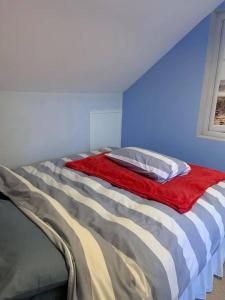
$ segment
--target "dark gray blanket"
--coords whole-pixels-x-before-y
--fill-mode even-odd
[[[64,259],[62,255],[50,241],[44,233],[17,208],[16,208],[12,202],[0,199],[0,300],[11,299],[27,299],[55,288],[67,285],[68,274]]]

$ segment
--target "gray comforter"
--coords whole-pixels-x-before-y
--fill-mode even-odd
[[[56,248],[42,231],[18,209],[14,205],[11,201],[7,200],[0,196],[0,300],[12,299],[16,300],[39,300],[49,299],[60,300],[66,299],[67,278],[68,278],[67,270],[63,256]]]
[[[180,298],[185,289],[191,281],[205,266],[224,239],[225,211],[225,183],[223,182],[208,189],[190,212],[182,215],[170,208],[154,201],[147,201],[133,194],[115,187],[104,181],[64,167],[65,161],[85,157],[86,153],[73,157],[39,163],[24,167],[13,172],[4,167],[0,167],[0,190],[5,194],[30,218],[41,227],[55,244],[64,254],[70,271],[68,299],[110,299],[122,300],[135,299],[174,300]]]

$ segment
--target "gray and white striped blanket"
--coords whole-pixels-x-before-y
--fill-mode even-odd
[[[80,159],[92,154],[78,155],[66,158],[38,163],[20,168],[13,172],[3,167],[0,168],[0,190],[10,197],[12,201],[46,232],[49,237],[64,254],[70,270],[69,283],[69,299],[124,300],[128,299],[171,300],[179,299],[194,277],[199,274],[223,241],[225,224],[225,181],[209,188],[206,192],[197,202],[191,211],[185,214],[180,214],[171,208],[154,201],[148,201],[127,191],[114,187],[105,181],[64,167],[66,161]]]

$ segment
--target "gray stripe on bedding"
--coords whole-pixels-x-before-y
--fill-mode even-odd
[[[202,255],[206,253],[205,247],[203,243],[203,247],[199,247],[199,235],[198,238],[195,238],[193,239],[196,244],[196,241],[198,241],[198,243],[195,248],[198,253],[199,262],[200,266],[199,265],[200,269],[204,266],[204,265],[206,261],[206,257],[208,256],[204,255]],[[178,215],[175,211],[175,215],[181,216],[179,213]],[[188,226],[183,226],[188,228],[190,227],[190,223]],[[201,249],[201,251],[198,251],[198,249]],[[160,205],[159,203],[156,204]],[[142,202],[144,201],[142,200],[141,200]],[[196,273],[198,271],[197,269]],[[134,198],[136,197],[135,195]],[[121,189],[120,191],[122,191]],[[204,259],[205,257],[205,261]]]
[[[115,299],[132,300],[143,300],[145,296],[140,294],[134,293],[135,289],[130,289],[130,286],[122,285],[118,285],[117,282],[117,278],[123,277],[121,278],[128,276],[125,274],[129,273],[128,266],[124,264],[120,257],[114,249],[114,248],[110,247],[106,247],[106,240],[102,240],[101,232],[94,231],[96,227],[93,227],[92,232],[101,248],[105,257],[105,261],[111,278],[112,279],[112,283],[115,296]],[[130,282],[134,284],[135,286],[135,277],[133,277],[131,272],[130,276],[131,276]],[[150,290],[150,285],[146,283],[146,284],[150,294],[153,292],[151,291]],[[121,269],[121,263],[123,267]],[[107,258],[110,257],[110,260]]]
[[[203,198],[208,203],[212,205],[220,215],[221,215],[223,224],[223,228],[225,228],[225,200],[224,203],[222,203],[219,201],[217,197],[211,194],[206,192]],[[214,186],[213,189],[214,190],[219,192],[223,194],[224,192],[225,191],[219,188],[221,187],[217,186]],[[225,198],[224,195],[223,197]]]
[[[39,175],[41,178],[46,177],[44,174],[45,173],[39,173]],[[49,177],[50,183],[52,182],[53,178]],[[147,242],[146,237],[148,240],[148,234],[145,238],[145,239]],[[139,233],[141,233],[140,228],[138,229],[139,231]],[[154,242],[153,239],[151,243],[153,243],[154,246]],[[165,258],[166,257],[161,255],[161,257]],[[158,251],[160,251],[160,247],[159,246]],[[73,193],[76,191],[74,188]],[[145,232],[145,236],[147,233],[148,232]],[[36,173],[36,172],[34,169],[33,171]],[[58,184],[55,186],[58,187]],[[128,222],[128,219],[125,221]],[[166,262],[168,261],[169,263],[168,259]],[[93,200],[92,203],[93,205]],[[165,252],[164,255],[166,254]],[[47,183],[46,181],[45,183]],[[119,221],[118,219],[117,221]],[[67,188],[68,190],[68,187]]]
[[[224,235],[225,225],[225,190],[218,185],[216,185],[209,189],[214,193],[212,194],[208,192],[205,193],[204,197],[201,197],[208,203],[215,208],[217,212],[221,217],[221,218],[223,225],[223,230],[222,235]],[[219,194],[223,197],[217,197],[217,193],[221,193]],[[220,199],[224,198],[223,199],[223,200]]]
[[[106,240],[113,244],[117,248],[119,249],[128,256],[135,260],[144,272],[149,283],[153,287],[152,292],[154,299],[166,299],[168,296],[168,292],[170,289],[167,276],[163,267],[157,256],[135,235],[132,232],[118,224],[107,221],[94,211],[84,204],[74,202],[77,200],[66,195],[62,189],[55,188],[47,184],[40,178],[27,172],[26,169],[22,169],[18,172],[25,177],[29,177],[29,181],[36,186],[41,189],[47,194],[51,195],[61,203],[66,203],[69,207],[73,207],[73,215],[78,219],[85,220],[85,225],[93,228]],[[39,165],[38,170],[47,174],[46,167]],[[76,186],[76,190],[85,195],[82,187],[77,185]],[[61,177],[59,181],[65,183],[64,178],[60,176]],[[164,289],[161,288],[161,281],[163,281]],[[74,183],[70,186],[74,188]],[[49,175],[52,176],[50,169]],[[54,173],[54,179],[56,179]],[[135,245],[135,250],[133,246],[133,245]]]
[[[173,219],[182,229],[185,233],[193,249],[193,255],[197,261],[197,268],[193,264],[192,273],[200,272],[205,265],[206,261],[210,258],[221,239],[220,235],[224,229],[218,229],[218,225],[223,227],[224,223],[218,221],[220,217],[224,221],[224,215],[219,205],[225,206],[225,200],[218,199],[219,204],[215,204],[216,199],[211,196],[209,198],[206,194],[202,197],[203,201],[196,204],[190,212],[182,215],[170,208],[154,201],[147,201],[127,191],[119,189],[99,178],[87,176],[83,173],[70,170],[72,174],[77,174],[84,179],[88,177],[106,188],[117,193],[119,200],[119,195],[128,197],[130,201],[134,203],[151,207],[156,209]],[[124,206],[122,202],[115,204],[111,198],[111,196],[99,194],[94,188],[90,188],[85,184],[81,184],[67,178],[63,175],[57,174],[51,168],[38,164],[37,168],[47,174],[54,177],[57,182],[64,183],[78,190],[83,195],[88,195],[110,212],[119,217],[128,214],[131,219],[143,228],[148,229],[155,237],[159,239],[161,244],[165,246],[169,243],[168,234],[171,238],[171,244],[177,250],[173,253],[174,249],[169,249],[173,258],[179,255],[180,263],[175,262],[176,273],[178,277],[179,295],[181,295],[184,289],[189,282],[188,276],[182,279],[182,265],[186,266],[185,274],[188,274],[187,262],[182,254],[182,249],[177,242],[174,234],[169,231],[162,222],[160,223],[148,216],[143,215],[132,209]],[[100,220],[101,218],[97,213],[80,203],[79,206],[80,217],[85,218],[89,218],[88,223],[106,239],[112,242],[119,249],[135,260],[140,266],[145,265],[145,258],[140,257],[133,249],[133,245],[139,245],[141,241],[136,241],[137,237],[134,238],[132,233],[128,230],[117,225],[115,232],[116,236],[113,236],[112,226],[107,224],[106,229],[98,224],[98,222],[93,222],[88,215],[92,215]],[[166,292],[162,291],[163,298],[159,297],[158,293],[158,289],[162,289],[165,280],[166,284],[164,289],[168,291],[168,280],[163,279],[163,281],[158,278],[158,287],[149,274],[147,277],[150,284],[153,288],[153,293],[154,299],[161,300],[168,299],[172,296],[165,296]],[[65,161],[74,160],[84,158],[81,156],[77,155],[54,161],[56,167],[63,168]],[[225,195],[225,187],[217,185],[213,188],[220,191]],[[157,262],[150,269],[152,274],[157,273]],[[126,236],[130,236],[134,244],[124,243],[127,239]],[[149,273],[149,261],[147,263],[148,267],[144,266],[144,273]],[[153,254],[151,260],[159,261]],[[124,239],[118,239],[118,232],[119,232]],[[99,224],[106,224],[105,220],[101,220]],[[161,225],[160,234],[156,233]],[[208,202],[205,208],[204,200]],[[209,208],[207,205],[213,206],[213,209]],[[42,189],[44,184],[40,183]],[[30,175],[26,175],[30,180]],[[210,228],[213,223],[213,229]],[[146,257],[149,259],[149,253]],[[94,155],[94,153],[89,154],[87,155]],[[33,180],[37,180],[36,176]],[[155,232],[152,228],[155,227]]]
[[[145,154],[151,162],[151,166],[155,168],[157,168],[161,165],[163,164],[163,172],[164,170],[168,177],[172,170],[171,169],[171,165],[169,164],[165,161],[163,161],[159,158],[155,157],[153,158],[151,155]],[[135,160],[140,161],[144,160],[142,159],[143,153],[138,150],[139,149],[126,148],[125,149],[129,150],[130,154],[132,154],[135,159]],[[129,158],[131,157],[127,154],[129,153],[124,153],[123,149],[116,149],[116,154],[118,157],[118,159],[125,157],[125,158]],[[114,154],[113,152],[112,155]]]
[[[114,161],[136,172],[143,174],[148,177],[155,179],[160,182],[164,182],[171,179],[175,176],[182,174],[186,174],[191,168],[184,162],[174,158],[166,156],[156,152],[134,147],[127,147],[125,148],[117,149],[106,155]]]
[[[210,213],[203,207],[198,204],[196,204],[193,208],[192,210],[204,224],[207,229],[207,230],[209,233],[210,238],[211,242],[211,250],[210,248],[211,256],[215,251],[216,248],[217,250],[217,243],[218,237],[220,234],[218,227],[214,219]]]
[[[178,276],[180,280],[179,286],[182,288],[182,283],[184,286],[183,282],[188,282],[186,281],[190,279],[190,275],[188,270],[187,269],[184,258],[182,254],[182,249],[181,251],[180,246],[178,246],[176,250],[177,251],[170,251],[175,254],[173,256],[176,262],[177,269],[177,273],[179,271],[177,267],[181,265],[184,266],[184,269],[182,268],[181,276]],[[134,214],[135,219],[136,223],[138,219],[143,220],[144,218],[145,222],[142,221],[138,223],[142,225],[140,226],[146,227],[146,223],[149,230],[149,231],[155,230],[156,226],[152,225],[158,225],[156,221],[155,224],[151,218],[147,218],[147,223],[146,220],[146,216],[142,216],[142,219],[140,214],[135,216],[135,212],[131,210],[130,213]],[[158,240],[160,240],[161,243],[169,248],[169,245],[171,245],[171,238],[174,239],[175,237],[171,237],[172,234],[167,231],[166,227],[161,236],[157,236]],[[90,189],[88,193],[89,194],[98,201],[99,201],[99,199],[103,198],[101,202],[105,200],[106,200],[104,204],[109,203],[110,199],[106,197],[98,194],[97,192],[95,196],[94,197],[95,192],[94,191]],[[43,171],[47,173],[52,176],[52,175],[56,176],[55,172],[54,174],[49,170],[45,169],[45,166],[40,167],[39,165],[39,171]],[[64,179],[61,173],[59,179],[70,184],[70,185],[74,186],[74,181],[68,181],[64,176]],[[124,213],[122,210],[122,215],[127,215],[126,209]],[[86,185],[85,190],[87,193],[87,187]],[[110,208],[113,207],[113,202],[110,207]],[[81,185],[81,192],[83,188]],[[163,226],[162,224],[159,225]],[[121,211],[120,214],[121,216]],[[196,272],[198,271],[197,269]],[[151,229],[152,226],[152,230]]]
[[[89,291],[93,290],[93,282],[95,282],[96,290],[103,294],[111,295],[109,299],[126,299],[124,300],[133,299],[133,300],[140,299],[150,299],[147,295],[137,290],[137,281],[138,277],[133,277],[131,273],[121,258],[111,245],[101,238],[96,232],[82,224],[81,226],[89,230],[90,234],[94,237],[105,257],[111,265],[110,268],[111,272],[115,271],[109,281],[113,280],[116,288],[116,298],[109,292],[111,291],[104,290],[105,280],[104,273],[99,275],[103,277],[99,283],[101,285],[96,284],[96,278],[100,278],[96,274],[94,279],[91,283],[89,287],[87,285],[88,281],[86,281],[87,275],[80,260],[78,255],[80,249],[77,248],[77,243],[72,243],[72,242],[76,234],[74,226],[72,234],[69,233],[70,230],[69,219],[65,222],[66,218],[62,218],[62,213],[58,214],[59,211],[54,208],[57,208],[51,204],[57,201],[51,198],[52,203],[47,201],[43,195],[29,190],[25,184],[20,182],[20,185],[15,181],[12,175],[8,174],[7,182],[11,180],[12,184],[8,190],[5,184],[6,181],[0,179],[0,189],[7,195],[15,201],[23,211],[27,209],[43,220],[47,221],[55,230],[60,232],[61,236],[63,236],[69,245],[75,259],[76,265],[76,272],[80,272],[79,288],[83,287],[83,291],[79,295],[79,297],[75,296],[76,291],[76,283],[74,280],[74,294],[73,299],[100,299],[98,294],[93,294],[88,297]],[[123,277],[118,276],[118,269],[123,275]],[[93,254],[91,258],[94,261],[97,257]],[[136,275],[141,275],[142,273],[139,269]],[[16,194],[13,187],[16,187]],[[89,257],[91,253],[89,248]],[[78,240],[82,237],[79,235]],[[150,293],[146,289],[146,293]],[[26,196],[26,201],[23,200]],[[148,289],[148,286],[144,287]],[[61,207],[63,212],[63,208]],[[104,247],[100,247],[104,245]],[[86,263],[85,259],[84,263]]]
[[[77,291],[78,299],[85,297],[88,299],[92,299],[91,288],[91,283],[89,270],[88,270],[85,256],[81,245],[79,239],[74,233],[70,227],[65,225],[61,216],[59,214],[56,219],[50,221],[47,221],[55,228],[57,228],[60,233],[60,236],[64,239],[62,240],[67,241],[67,237],[66,236],[65,237],[63,232],[65,231],[72,237],[70,241],[70,245],[74,249],[76,257],[77,258],[75,259],[79,261],[79,265],[75,267],[78,271],[76,274],[77,279],[80,283],[78,287],[77,286]],[[38,214],[35,210],[34,213],[36,214],[45,216],[48,213],[44,205],[41,205],[41,202],[39,203],[40,207],[38,207]],[[25,178],[26,178],[26,172],[22,169],[17,173],[19,174]],[[82,279],[84,276],[86,280],[86,282],[85,283]],[[56,220],[59,222],[60,226],[55,223]],[[29,182],[33,183],[32,180],[31,181],[29,177]],[[34,185],[38,188],[38,184]],[[31,210],[30,206],[27,208]],[[84,294],[81,294],[85,291],[85,296]],[[44,191],[45,193],[45,189],[41,189]],[[66,226],[66,229],[62,227]],[[54,199],[54,195],[52,195],[53,197]],[[23,198],[21,198],[22,202]],[[87,293],[85,290],[86,290],[87,288]],[[89,288],[86,287],[88,286]]]
[[[19,208],[29,217],[31,216],[27,212],[32,211],[30,202],[33,198],[38,204],[43,202],[43,197],[35,193],[31,193],[27,187],[22,183],[17,181],[13,175],[9,172],[3,169],[1,170],[0,183],[0,189],[2,193],[10,198],[13,203]],[[57,239],[57,235],[52,235],[52,233],[47,231],[45,227],[41,227],[40,223],[36,223],[34,219],[30,218],[45,231],[48,236],[61,252],[62,252],[65,256],[66,252],[64,247],[65,243],[63,245],[60,240]],[[73,263],[68,262],[71,261],[67,255],[66,257],[67,262],[70,267],[69,277],[72,278],[69,282],[73,283],[75,279],[74,276],[74,271],[70,268],[73,268]],[[74,290],[74,286],[70,286],[67,292],[73,294]],[[42,205],[40,207],[40,213],[43,209]],[[45,214],[47,215],[48,212],[46,208]],[[48,208],[49,212],[52,209]],[[33,212],[35,215],[35,210]],[[26,199],[26,201],[23,200]]]
[[[217,211],[214,205],[213,206],[206,201],[205,199],[201,198],[198,200],[198,204],[200,204],[203,208],[207,210],[213,218],[216,224],[218,229],[219,229],[219,232],[221,240],[223,239],[224,235],[224,228],[221,214]]]
[[[142,214],[138,212],[119,203],[115,203],[112,199],[104,195],[97,192],[92,188],[82,183],[82,184],[71,179],[69,179],[62,175],[62,173],[58,174],[52,171],[44,165],[38,169],[43,171],[54,177],[56,180],[61,181],[61,180],[72,187],[76,184],[76,188],[79,188],[79,191],[85,195],[86,194],[94,199],[102,205],[102,206],[115,215],[123,217],[128,217],[145,229],[146,229],[150,232],[159,240],[162,245],[170,250],[173,239],[176,244],[177,237],[170,231],[164,226],[162,222],[158,222],[154,220],[150,217]],[[178,277],[179,286],[182,286],[183,281],[190,279],[190,273],[186,265],[187,264],[183,264],[184,259],[183,252],[180,245],[178,245],[175,251],[171,251],[175,264],[177,273],[179,276],[179,265],[181,262],[183,266],[182,275]],[[155,228],[164,227],[164,229],[159,236]],[[106,238],[110,236],[110,232],[103,237]],[[100,229],[96,228],[97,232]],[[145,265],[141,267],[145,268]],[[112,240],[109,241],[113,242]],[[122,193],[122,191],[119,192]]]
[[[75,182],[73,178],[69,179],[63,175],[62,169],[60,173],[56,173],[56,170],[52,170],[45,165],[41,165],[43,166],[39,166],[38,170],[44,172],[53,177],[59,182],[62,181],[72,187],[76,184],[76,189],[78,189],[82,194],[90,196],[103,206],[106,209],[115,215],[123,217],[128,217],[136,223],[153,234],[157,239],[163,246],[171,251],[175,264],[178,277],[178,281],[179,287],[182,287],[184,282],[191,279],[190,272],[187,267],[186,263],[184,264],[185,259],[183,254],[183,250],[179,244],[175,249],[171,249],[171,245],[176,244],[177,240],[177,236],[172,232],[167,229],[163,224],[163,222],[159,222],[154,220],[150,217],[134,210],[114,201],[110,198],[105,195],[101,194],[83,183]],[[110,234],[110,230],[109,232],[105,233],[104,238],[108,238]],[[157,228],[163,228],[160,235],[156,229]],[[183,265],[182,271],[178,269],[181,264]],[[99,233],[99,228],[95,228]],[[113,239],[109,241],[113,243]],[[69,170],[68,170],[68,172],[74,172]],[[97,180],[91,178],[95,181]],[[144,265],[142,268],[146,267]],[[122,190],[119,191],[122,193]],[[154,276],[151,277],[155,278]],[[169,221],[172,222],[172,220]]]
[[[202,269],[203,265],[204,267],[206,261],[208,258],[208,254],[206,250],[206,246],[203,239],[204,237],[201,233],[199,228],[196,223],[191,219],[193,218],[189,218],[188,222],[190,223],[191,222],[192,223],[187,226],[187,225],[182,227],[187,228],[193,227],[191,228],[193,229],[192,234],[189,234],[190,237],[194,237],[191,239],[193,246],[195,243],[196,245],[196,247],[193,247],[195,250],[197,258],[198,256],[199,268]],[[204,218],[202,219],[203,223],[205,219],[205,233],[206,233],[208,222],[208,216],[210,219],[210,215],[209,212],[205,211]],[[194,219],[198,219],[197,215],[193,212],[192,215],[196,218]],[[212,236],[210,243],[213,244],[213,237],[211,233],[211,238]],[[204,250],[206,254],[204,255],[202,255],[202,249]],[[136,201],[138,197],[135,196],[133,197]],[[199,247],[199,243],[202,243],[202,247]],[[214,248],[210,248],[211,252],[213,252]],[[177,214],[175,211],[175,217],[176,215],[180,216],[180,214]],[[94,179],[100,181],[101,183],[105,181]],[[125,192],[125,194],[129,194],[129,192]],[[157,203],[157,207],[159,205],[161,205]],[[198,249],[201,249],[201,251],[198,251]],[[223,191],[224,193],[224,189],[222,189]],[[196,241],[198,241],[197,244],[196,243]],[[133,196],[128,195],[131,197]],[[142,201],[142,200],[143,199],[139,200]],[[204,207],[203,210],[205,210]],[[208,231],[207,234],[208,236]],[[215,246],[216,248],[216,243]],[[199,239],[200,237],[200,241]]]
[[[216,185],[213,186],[213,189],[217,191],[223,195],[224,198],[225,196],[225,188],[223,187],[222,186],[223,183],[225,187],[225,182],[221,182],[220,184]],[[224,205],[225,207],[225,202]]]
[[[167,214],[175,220],[175,222],[179,224],[180,226],[184,231],[188,237],[189,240],[195,253],[199,265],[199,269],[200,269],[204,266],[205,262],[205,258],[206,252],[205,244],[200,233],[199,232],[198,227],[195,222],[186,216],[186,214],[179,214],[178,212],[171,208],[167,206],[157,202],[153,201],[152,202],[148,204],[150,205],[158,208],[166,214]]]

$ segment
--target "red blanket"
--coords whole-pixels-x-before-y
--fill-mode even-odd
[[[129,170],[113,162],[102,154],[76,161],[66,163],[66,167],[77,170],[89,175],[98,177],[105,180],[115,186],[122,188],[147,199],[157,201],[167,205],[182,213],[189,211],[199,198],[203,195],[207,188],[225,179],[225,173],[199,166],[191,165],[191,172],[184,176],[179,176],[166,183],[162,184]]]

